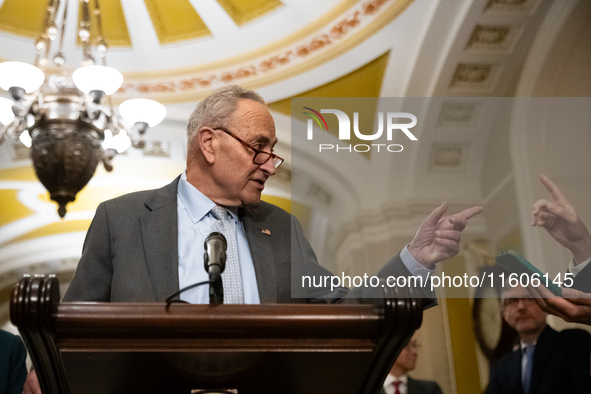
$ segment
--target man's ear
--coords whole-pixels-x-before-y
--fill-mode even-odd
[[[208,127],[202,127],[198,132],[197,138],[201,148],[202,153],[204,157],[208,163],[213,164],[215,160],[214,145],[214,139],[213,130]]]

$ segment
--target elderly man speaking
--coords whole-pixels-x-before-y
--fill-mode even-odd
[[[160,189],[132,193],[100,204],[87,234],[77,270],[63,301],[134,302],[161,302],[182,288],[209,279],[203,267],[204,240],[213,231],[223,232],[228,244],[226,268],[222,276],[225,303],[288,303],[323,298],[338,299],[350,295],[347,288],[330,289],[320,288],[304,289],[304,293],[292,298],[292,275],[324,276],[332,274],[320,266],[298,222],[288,213],[273,205],[260,201],[265,182],[274,174],[284,160],[272,152],[277,140],[274,121],[263,99],[257,93],[233,85],[216,91],[199,103],[190,118],[187,130],[188,146],[186,171],[168,185]],[[435,209],[423,222],[411,243],[384,266],[377,276],[416,275],[426,276],[437,263],[458,254],[462,230],[466,227],[468,219],[482,211],[482,207],[474,207],[449,217],[443,217],[448,207],[446,202]],[[181,300],[193,303],[208,303],[208,286],[201,286],[181,294]],[[33,371],[26,380],[25,393],[40,393],[36,377]]]
[[[65,296],[65,301],[161,302],[181,288],[208,279],[203,266],[204,240],[211,231],[225,228],[228,241],[228,258],[226,270],[223,275],[224,291],[229,297],[226,303],[270,303],[301,302],[303,299],[292,299],[291,274],[325,276],[331,274],[320,266],[297,221],[282,209],[259,200],[267,179],[275,174],[283,159],[272,152],[277,140],[274,121],[263,99],[256,93],[233,85],[219,89],[199,103],[189,120],[187,131],[188,147],[186,172],[161,189],[129,194],[100,204],[88,232],[76,274]],[[469,218],[480,212],[480,207],[471,208],[450,217],[443,218],[448,204],[441,204],[424,222],[410,245],[388,263],[378,275],[425,275],[438,262],[458,253],[461,234]],[[305,298],[343,298],[349,289],[306,288]],[[180,295],[182,300],[194,303],[208,303],[206,285]]]

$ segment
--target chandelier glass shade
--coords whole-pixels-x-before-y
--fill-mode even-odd
[[[149,127],[153,127],[161,122],[166,117],[166,110],[163,105],[153,100],[137,98],[139,99],[131,99],[127,100],[120,105],[119,110],[120,115],[128,124],[147,123]]]
[[[23,62],[10,61],[6,62],[0,63],[0,88],[7,91],[12,87],[19,87],[25,90],[27,94],[34,92],[42,85],[45,79],[45,73],[37,67]]]
[[[111,95],[117,91],[121,86],[123,82],[123,76],[120,72],[113,68],[97,65],[80,67],[73,73],[72,78],[77,88],[81,90],[83,93],[88,94],[92,91],[101,91],[106,95]]]
[[[99,162],[103,163],[107,171],[113,170],[111,161],[116,153],[121,153],[131,146],[140,148],[144,145],[143,136],[148,127],[154,127],[164,119],[167,109],[161,104],[149,99],[133,99],[123,102],[119,109],[121,119],[114,109],[111,97],[123,84],[123,75],[115,69],[106,66],[107,41],[102,34],[101,15],[98,0],[93,0],[94,12],[89,11],[89,0],[78,1],[82,17],[78,29],[78,34],[83,50],[82,66],[74,71],[65,67],[65,59],[62,51],[65,26],[68,13],[68,1],[49,0],[43,27],[35,43],[36,57],[35,65],[12,61],[0,63],[0,88],[9,92],[12,100],[0,97],[0,144],[7,138],[17,140],[31,148],[31,156],[37,177],[49,192],[50,198],[59,204],[58,212],[61,217],[65,217],[67,204],[75,200],[77,194],[91,179]],[[50,48],[54,42],[59,42],[55,56],[50,60]],[[90,34],[91,26],[95,26],[98,33],[93,41]]]

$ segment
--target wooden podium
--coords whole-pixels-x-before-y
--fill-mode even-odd
[[[165,304],[81,303],[59,303],[59,284],[55,277],[22,278],[11,294],[10,313],[13,324],[17,326],[30,353],[44,394],[145,393],[189,394],[193,392],[214,393],[263,394],[273,393],[290,394],[377,394],[392,364],[402,348],[422,322],[422,299],[409,297],[415,295],[409,289],[387,288],[389,298],[375,300],[376,304],[357,304],[221,305],[215,306],[203,305],[173,304],[167,309]]]

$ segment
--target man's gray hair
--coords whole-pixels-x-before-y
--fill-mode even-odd
[[[201,101],[190,116],[187,128],[187,146],[189,147],[193,139],[201,127],[207,126],[212,128],[219,127],[223,127],[228,120],[235,111],[239,101],[245,99],[252,100],[265,105],[264,99],[256,92],[242,88],[236,85],[231,85],[220,88],[216,90],[210,95]]]

